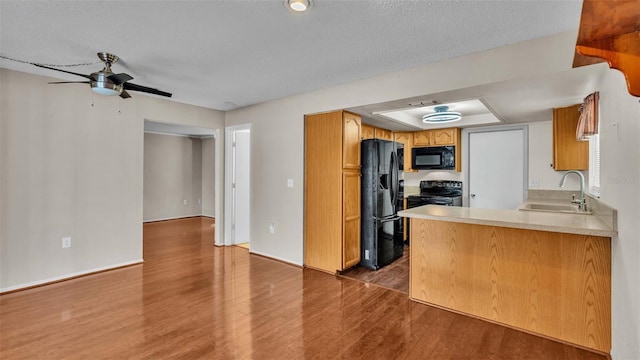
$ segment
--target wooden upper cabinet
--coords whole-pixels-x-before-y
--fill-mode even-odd
[[[454,146],[459,145],[459,140],[460,128],[443,128],[445,129],[426,130],[414,132],[413,141],[413,146]]]
[[[441,146],[456,145],[457,134],[458,128],[447,128],[445,129],[436,129],[431,131],[432,135],[432,144],[436,146]]]
[[[361,130],[361,119],[359,115],[353,114],[345,111],[343,114],[343,169],[360,169],[360,152]]]
[[[432,142],[431,131],[427,130],[423,130],[425,131],[418,131],[413,133],[413,145],[416,146],[432,146]]]
[[[391,131],[384,129],[365,124],[361,124],[361,140],[371,139],[375,139],[392,140],[393,138],[393,134]]]
[[[393,135],[391,131],[379,128],[375,128],[375,130],[374,137],[377,139],[387,140],[392,141],[393,137]]]
[[[362,140],[371,139],[375,138],[375,128],[372,126],[365,124],[361,124],[361,138]]]
[[[409,132],[394,132],[394,141],[404,144],[404,158],[403,171],[406,172],[418,171],[411,168],[411,151],[413,143],[413,133]]]
[[[576,141],[576,130],[580,114],[579,109],[581,105],[577,104],[566,108],[555,108],[553,111],[553,167],[555,171],[568,170],[587,170],[589,166],[589,145],[588,141]]]

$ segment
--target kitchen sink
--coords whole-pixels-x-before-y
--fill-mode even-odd
[[[519,210],[528,211],[554,212],[561,213],[587,214],[592,214],[592,211],[583,211],[578,209],[577,205],[554,204],[532,203],[528,203],[523,206],[519,208]]]

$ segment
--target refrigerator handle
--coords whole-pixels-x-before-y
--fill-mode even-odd
[[[394,221],[400,220],[402,218],[398,216],[395,216],[395,217],[387,219],[382,220],[378,220],[382,223]]]
[[[394,188],[395,184],[395,180],[394,178],[395,174],[393,168],[394,170],[394,156],[395,152],[392,151],[390,155],[389,169],[388,173],[390,178],[389,181],[389,187],[390,195],[391,207],[393,211],[394,215],[396,212],[395,205],[396,201],[395,196],[395,190]]]
[[[398,199],[397,198],[399,190],[399,175],[398,166],[397,162],[398,162],[395,150],[391,155],[391,166],[390,173],[394,175],[392,175],[391,184],[392,192],[391,196],[392,200],[392,207],[395,214],[397,211],[396,207]]]

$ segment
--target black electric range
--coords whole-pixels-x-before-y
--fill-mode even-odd
[[[411,195],[407,197],[407,208],[411,208],[431,204],[451,206],[462,206],[462,182],[458,181],[450,181],[433,180],[429,181],[420,181],[420,195]]]
[[[420,195],[407,195],[407,207],[408,209],[430,204],[450,206],[462,206],[462,182],[456,181],[429,180],[431,181],[420,181]],[[406,243],[409,244],[410,225],[407,221],[407,238]]]

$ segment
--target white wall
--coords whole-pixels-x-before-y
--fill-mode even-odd
[[[145,133],[144,137],[143,212],[143,221],[149,221],[162,220],[201,215],[202,214],[203,152],[202,140],[198,138],[191,138],[184,136],[177,136]],[[211,176],[206,182],[213,182],[213,176]]]
[[[143,175],[143,123],[145,119],[216,129],[224,128],[224,113],[133,93],[131,100],[95,95],[84,85],[47,85],[56,79],[0,69],[0,291],[4,291],[125,264],[142,261]],[[72,237],[72,248],[61,249],[61,239],[64,235]]]
[[[229,112],[226,116],[227,126],[252,123],[252,249],[257,252],[298,264],[303,263],[303,207],[304,115],[308,114],[381,102],[512,79],[566,70],[571,67],[576,33],[566,33],[499,48],[405,71],[398,72],[273,101]],[[638,186],[638,108],[637,99],[630,98],[626,93],[613,95],[616,99],[602,100],[604,114],[615,118],[624,117],[621,121],[626,141],[622,144],[608,138],[603,141],[603,175],[605,179],[603,200],[620,210],[620,239],[613,240],[613,321],[614,354],[619,358],[640,358],[638,344],[640,323],[638,312],[639,265],[638,210],[639,197]],[[562,172],[555,172],[548,167],[551,151],[550,135],[551,129],[549,122],[530,128],[530,178],[541,180],[539,188],[556,189]],[[271,220],[276,224],[276,234],[269,236],[267,226]],[[293,178],[297,187],[291,189],[286,187],[286,178]],[[624,81],[617,79],[616,92],[624,92]],[[610,103],[625,101],[626,110],[622,110]],[[567,189],[577,189],[577,180],[571,179]],[[418,180],[409,175],[412,182]]]
[[[640,108],[639,99],[628,94],[625,80],[622,74],[615,70],[610,70],[605,75],[600,85],[601,157],[601,201],[617,209],[619,236],[612,240],[612,302],[613,348],[612,355],[614,359],[640,359],[640,201]]]
[[[215,150],[216,140],[213,138],[206,138],[202,140],[202,215],[211,217],[215,217],[215,187],[214,189],[215,181]]]
[[[551,165],[553,161],[553,135],[552,121],[528,123],[529,133],[529,189],[559,190],[580,190],[580,182],[578,176],[572,175],[567,177],[564,188],[559,187],[560,180],[565,171],[555,171]],[[588,171],[583,171],[586,183],[588,178]],[[539,186],[532,186],[531,181],[538,181]],[[552,115],[550,110],[549,114],[550,120]],[[585,186],[586,193],[589,186]]]
[[[228,112],[226,116],[226,126],[251,123],[252,129],[252,172],[251,176],[252,196],[251,215],[252,251],[299,264],[303,263],[303,209],[304,115],[314,113],[346,108],[463,88],[524,77],[531,77],[570,69],[576,33],[570,32],[460,57],[447,61],[389,74],[273,101]],[[275,222],[277,234],[269,235],[268,222]],[[286,188],[286,178],[294,179],[295,188]]]

